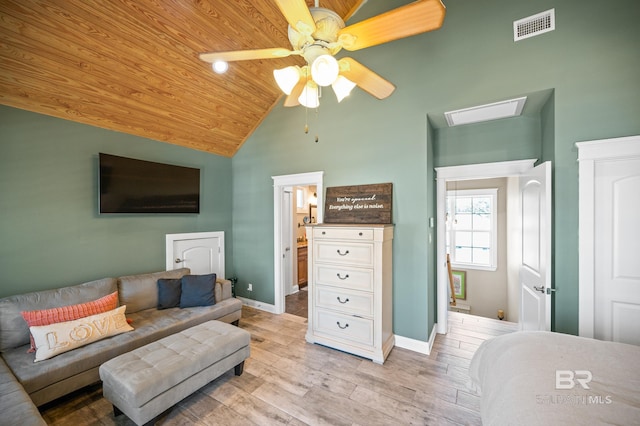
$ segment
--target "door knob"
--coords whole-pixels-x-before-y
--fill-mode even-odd
[[[179,258],[176,258],[175,261],[175,263],[180,263],[184,262],[184,260]]]
[[[534,286],[533,285],[534,290],[538,291],[542,293],[545,293],[545,287],[544,285],[540,287]]]

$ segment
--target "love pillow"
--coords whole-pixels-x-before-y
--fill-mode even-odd
[[[126,304],[113,310],[71,321],[61,322],[43,326],[31,326],[30,330],[36,346],[36,353],[34,362],[45,360],[62,353],[72,350],[108,337],[133,330],[126,320],[125,314]]]
[[[24,311],[20,313],[29,326],[42,326],[61,322],[70,321],[105,312],[115,309],[118,305],[118,293],[117,291],[96,300],[84,303],[34,311]],[[31,346],[27,352],[35,352],[35,344],[33,340],[33,336],[30,336]]]

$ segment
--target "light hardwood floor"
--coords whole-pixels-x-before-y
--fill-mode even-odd
[[[235,376],[232,370],[206,386],[163,414],[157,424],[166,425],[264,425],[278,424],[299,425],[395,425],[407,424],[428,425],[459,424],[480,424],[478,397],[467,391],[467,371],[471,357],[481,342],[491,337],[515,331],[518,327],[512,323],[450,312],[449,332],[446,336],[438,335],[429,356],[398,348],[393,349],[384,365],[377,365],[368,360],[318,345],[305,343],[306,319],[289,314],[275,315],[245,306],[239,326],[251,333],[251,357],[246,361],[243,375]],[[101,386],[95,385],[41,408],[46,423],[57,425],[134,425],[124,414],[115,418],[110,403],[102,397]]]

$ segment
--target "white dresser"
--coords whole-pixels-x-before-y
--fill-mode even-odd
[[[381,365],[394,345],[392,314],[392,255],[393,225],[319,225],[307,226],[309,303],[307,341],[324,345],[371,359]]]

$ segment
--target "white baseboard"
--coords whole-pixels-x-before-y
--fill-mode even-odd
[[[436,333],[436,325],[435,323],[430,336],[428,342],[426,342],[397,335],[395,335],[395,346],[405,349],[420,353],[425,355],[429,355],[433,346],[435,339]]]
[[[436,335],[438,334],[437,331],[437,323],[435,323],[432,328],[432,330],[430,334],[429,343],[429,353],[430,353],[432,348],[435,341]]]
[[[258,301],[237,296],[236,298],[242,301],[243,304],[251,307],[265,311],[271,313],[276,313],[275,305],[265,303],[265,302]]]

